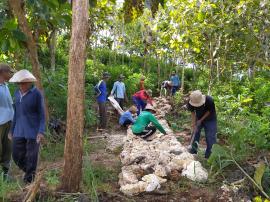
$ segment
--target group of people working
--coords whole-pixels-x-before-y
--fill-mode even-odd
[[[15,163],[25,174],[23,179],[25,183],[31,183],[35,177],[38,159],[39,148],[40,144],[44,137],[45,129],[45,113],[43,96],[40,91],[34,86],[34,82],[36,82],[36,78],[27,70],[22,70],[17,72],[13,75],[12,69],[6,64],[0,64],[0,136],[1,140],[0,145],[0,162],[4,179],[8,178],[9,169],[12,156]],[[15,92],[13,100],[10,93],[7,82],[18,83],[18,88]]]
[[[132,100],[134,105],[121,115],[119,120],[119,124],[125,127],[132,125],[131,128],[133,133],[147,140],[147,138],[153,134],[157,129],[162,133],[166,135],[166,132],[155,117],[154,115],[156,111],[154,105],[152,98],[152,90],[145,90],[144,83],[145,77],[142,77],[139,84],[139,91],[132,96]],[[201,130],[204,129],[206,138],[207,148],[204,157],[209,158],[213,144],[216,144],[217,123],[217,119],[214,101],[212,97],[204,95],[198,90],[191,92],[187,106],[188,110],[190,110],[192,115],[192,129],[193,137],[190,152],[194,154],[197,153]],[[106,111],[106,98],[107,96],[106,83],[110,77],[109,73],[104,73],[103,78],[96,87],[98,89],[97,100],[99,104],[100,118],[100,129],[102,130],[106,129],[107,124]],[[124,82],[123,83],[124,76],[120,75],[118,79],[114,84],[111,94],[117,101],[123,110],[123,106],[124,100],[127,100],[126,89]],[[165,81],[166,85],[162,84],[164,88],[169,89],[172,96],[176,93],[180,86],[180,79],[173,70],[170,81]]]
[[[12,69],[6,64],[0,64],[0,136],[1,140],[0,145],[0,163],[4,178],[8,178],[9,169],[12,155],[15,164],[25,173],[24,178],[24,183],[30,183],[34,180],[36,172],[40,144],[44,138],[45,128],[45,111],[43,95],[35,86],[36,78],[27,70],[20,70],[13,75]],[[135,93],[132,97],[134,105],[121,115],[119,121],[120,125],[127,127],[131,125],[132,132],[136,135],[146,139],[158,130],[166,136],[166,132],[154,115],[156,111],[152,98],[152,90],[145,90],[144,83],[145,78],[142,76],[139,86],[139,91]],[[211,96],[205,96],[199,90],[191,92],[188,107],[192,114],[192,127],[194,134],[194,138],[192,145],[191,153],[197,153],[201,130],[205,129],[207,148],[205,154],[206,159],[210,156],[212,145],[216,143],[217,119],[214,101]],[[104,73],[102,79],[95,87],[97,94],[97,101],[99,106],[100,118],[100,129],[106,129],[107,125],[107,113],[106,109],[107,93],[106,83],[110,77],[109,73]],[[123,110],[124,101],[127,99],[125,83],[123,82],[124,76],[120,75],[118,79],[114,84],[111,93],[117,101]],[[179,89],[180,83],[179,77],[173,72],[171,79],[175,81],[173,85],[172,95]],[[8,87],[8,82],[14,83],[18,84],[18,89],[15,91],[13,100]]]

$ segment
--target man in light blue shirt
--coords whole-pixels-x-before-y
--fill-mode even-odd
[[[115,100],[119,103],[120,106],[123,110],[124,101],[127,97],[126,95],[126,91],[125,84],[123,82],[124,76],[121,74],[119,77],[118,81],[117,81],[114,83],[113,88],[111,92],[111,95],[114,96]]]
[[[9,89],[6,83],[11,77],[12,72],[10,67],[8,65],[4,64],[0,64],[0,117],[0,140],[1,138],[0,145],[0,164],[5,178],[7,177],[10,165],[11,155],[11,142],[8,136],[9,132],[10,132],[11,122],[13,118],[14,114],[13,104],[12,97],[11,97]]]
[[[175,71],[172,71],[171,78],[170,76],[170,80],[172,83],[172,96],[174,96],[177,91],[178,89],[179,91],[180,83],[180,79],[178,75],[177,75]]]

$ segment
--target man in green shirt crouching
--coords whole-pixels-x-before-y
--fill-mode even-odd
[[[164,129],[160,124],[153,114],[157,111],[155,109],[152,105],[148,104],[147,105],[144,111],[141,112],[136,121],[132,126],[132,128],[131,128],[134,135],[137,135],[144,139],[152,135],[156,132],[156,128],[157,129],[162,133],[165,135],[166,135],[166,131]],[[151,123],[152,123],[152,125],[148,125]]]

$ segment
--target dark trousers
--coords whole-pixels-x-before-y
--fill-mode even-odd
[[[209,158],[210,154],[211,156],[211,151],[213,144],[217,143],[216,142],[217,124],[217,120],[210,120],[212,121],[207,121],[203,122],[200,126],[198,126],[195,134],[194,139],[192,146],[192,153],[197,153],[198,145],[197,143],[199,143],[200,139],[201,130],[204,128],[205,132],[205,134],[207,146],[205,154],[205,158]]]
[[[139,115],[141,111],[145,109],[146,105],[146,104],[143,100],[139,99],[134,96],[133,95],[132,99],[137,108],[137,115]]]
[[[7,174],[10,166],[11,154],[11,142],[8,137],[8,134],[10,130],[11,125],[11,121],[8,122],[4,124],[0,125],[0,164],[2,167],[4,174]]]
[[[122,109],[123,109],[124,105],[124,99],[122,98],[115,98],[115,99],[119,104]]]
[[[132,124],[132,121],[128,120],[124,121],[124,123],[122,125],[122,126],[127,127]]]
[[[24,181],[24,182],[29,183],[30,183],[34,180],[36,172],[39,150],[39,143],[38,145],[35,139],[15,138],[13,138],[13,147],[12,145],[13,154],[12,152],[13,159],[15,163],[21,170],[25,172]]]
[[[144,139],[152,135],[156,132],[156,127],[154,126],[148,126],[144,129],[145,130],[140,133],[134,133],[134,134],[139,136]]]
[[[171,91],[173,96],[174,94],[175,96],[175,93],[179,90],[179,86],[173,86]]]
[[[106,102],[100,102],[98,103],[99,109],[99,115],[100,123],[99,127],[102,129],[106,129],[107,125],[107,113]]]

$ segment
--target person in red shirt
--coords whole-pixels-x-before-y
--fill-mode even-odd
[[[144,110],[147,104],[148,103],[152,105],[153,105],[153,102],[151,97],[152,95],[152,91],[150,90],[141,90],[137,92],[133,95],[132,99],[134,103],[137,107],[137,115],[139,115],[142,110]]]
[[[140,88],[140,90],[145,90],[144,84],[145,78],[143,75],[140,80],[139,86]]]

